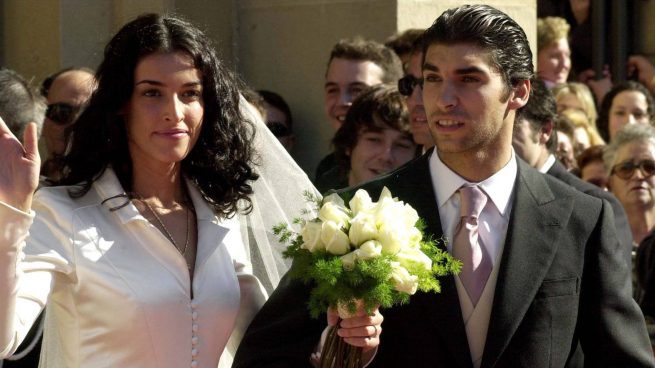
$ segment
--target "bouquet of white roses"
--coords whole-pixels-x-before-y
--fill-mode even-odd
[[[309,220],[297,219],[302,226],[300,234],[295,233],[282,224],[274,229],[282,241],[290,243],[284,255],[294,259],[294,265],[290,271],[290,276],[314,285],[308,303],[311,316],[315,317],[332,307],[344,312],[354,313],[359,302],[369,314],[376,307],[388,308],[395,304],[406,303],[417,290],[425,292],[440,292],[440,285],[437,277],[459,272],[462,263],[455,260],[432,239],[424,239],[422,232],[423,224],[414,208],[392,196],[391,192],[384,187],[377,202],[373,202],[365,190],[359,189],[347,205],[338,194],[331,194],[321,201],[310,196],[319,208],[317,218]],[[346,364],[337,361],[336,366],[358,366],[356,349],[343,344],[333,330],[327,340],[322,353],[322,361],[330,360],[325,366],[332,366],[335,355],[345,356]],[[338,349],[353,350],[344,352]]]

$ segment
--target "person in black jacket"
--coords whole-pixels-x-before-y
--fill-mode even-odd
[[[363,185],[374,199],[384,186],[395,196],[413,206],[426,225],[425,236],[452,238],[460,218],[462,186],[476,186],[487,198],[477,220],[481,250],[493,263],[479,300],[471,298],[458,274],[441,278],[441,294],[416,292],[408,304],[379,311],[384,317],[376,353],[368,367],[483,367],[570,367],[579,363],[576,347],[581,346],[587,367],[655,367],[643,317],[630,292],[630,272],[616,234],[613,210],[608,202],[582,193],[554,177],[540,173],[515,155],[511,142],[516,111],[529,100],[533,70],[532,54],[524,30],[506,14],[487,5],[466,5],[445,11],[425,33],[423,73],[423,95],[429,127],[437,147],[395,171]],[[306,308],[310,286],[285,278],[249,326],[235,357],[234,367],[309,367],[309,357],[325,327],[324,319],[312,320]],[[465,272],[476,264],[470,259],[463,259]],[[358,188],[349,188],[345,194],[351,194]]]
[[[532,80],[532,94],[527,104],[522,108],[518,110],[514,125],[513,140],[512,144],[516,154],[542,173],[546,173],[570,185],[581,192],[606,200],[611,204],[614,214],[617,234],[628,264],[631,265],[631,254],[633,242],[633,238],[625,211],[622,205],[613,194],[601,188],[580,179],[568,171],[563,164],[556,159],[554,153],[557,145],[556,136],[554,132],[557,123],[556,102],[551,91],[540,80]]]

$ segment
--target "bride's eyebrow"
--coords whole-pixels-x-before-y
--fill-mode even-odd
[[[152,80],[142,80],[134,84],[137,85],[144,84],[148,84],[158,86],[164,86],[164,83],[158,81]]]
[[[165,84],[159,81],[151,80],[142,80],[138,82],[134,85],[147,84],[157,86],[165,86]],[[200,86],[202,86],[202,82],[199,80],[194,81],[188,82],[183,84],[183,87]]]

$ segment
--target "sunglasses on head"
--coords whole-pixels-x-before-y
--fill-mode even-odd
[[[633,176],[636,169],[639,169],[644,177],[647,178],[655,175],[655,161],[651,160],[643,160],[638,162],[626,162],[620,163],[614,166],[611,171],[611,175],[615,175],[624,180],[629,180]]]
[[[55,123],[59,125],[66,125],[74,121],[80,109],[80,106],[73,106],[69,104],[65,103],[55,103],[47,106],[46,113],[46,117]]]
[[[284,123],[273,121],[265,123],[269,129],[273,134],[276,137],[283,137],[288,136],[292,134],[291,130]]]
[[[398,80],[398,89],[401,94],[405,96],[411,96],[415,87],[418,86],[422,88],[423,84],[423,78],[417,78],[412,75],[407,75],[402,78]]]

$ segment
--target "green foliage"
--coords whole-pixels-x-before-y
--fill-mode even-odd
[[[390,264],[394,256],[387,255],[367,260],[358,260],[352,270],[344,270],[340,257],[324,252],[312,253],[305,249],[300,248],[302,241],[294,243],[288,247],[285,256],[294,259],[294,266],[290,271],[290,277],[300,280],[305,283],[313,286],[308,304],[311,315],[315,318],[332,306],[351,303],[353,313],[355,309],[354,300],[363,300],[365,309],[370,313],[377,306],[388,308],[397,304],[404,304],[409,302],[409,295],[395,290],[391,280],[392,268]],[[418,290],[425,292],[441,292],[440,283],[438,277],[460,272],[461,263],[451,257],[449,253],[438,247],[436,241],[426,241],[421,244],[421,250],[433,260],[432,270],[425,270],[417,265],[406,267],[410,273],[417,276],[419,280]]]
[[[355,300],[362,300],[366,311],[370,313],[377,307],[389,308],[394,305],[409,303],[410,295],[396,290],[391,279],[392,271],[391,261],[395,261],[394,255],[385,255],[367,260],[357,259],[353,268],[348,270],[344,269],[341,258],[325,251],[318,251],[314,253],[302,248],[302,237],[290,230],[286,224],[279,224],[272,229],[282,243],[288,244],[283,256],[293,259],[293,266],[288,273],[290,277],[299,280],[312,287],[308,304],[311,316],[316,318],[329,308],[338,305],[346,305],[352,313],[356,310]],[[420,243],[421,250],[433,261],[432,270],[427,270],[417,264],[407,266],[408,273],[418,277],[418,290],[422,292],[441,292],[439,277],[460,272],[461,263],[453,258],[439,243],[446,243],[445,238],[436,239],[428,238]],[[305,198],[320,208],[321,200],[309,192],[305,192]],[[419,220],[415,226],[423,233],[426,228],[424,220]],[[304,220],[298,219],[295,224],[305,224]]]

